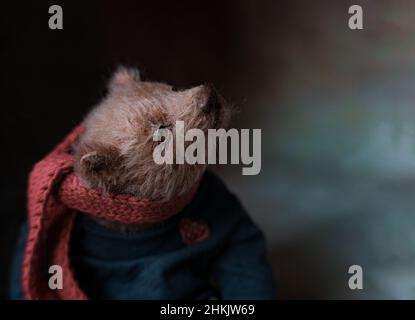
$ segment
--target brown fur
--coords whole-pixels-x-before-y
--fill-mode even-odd
[[[93,109],[84,122],[85,131],[74,147],[75,163],[74,170],[87,186],[105,192],[123,193],[148,198],[166,200],[187,192],[200,177],[206,168],[206,165],[172,164],[157,165],[153,159],[153,150],[158,143],[152,139],[154,131],[163,126],[171,130],[174,135],[175,120],[184,120],[185,129],[198,128],[207,132],[207,129],[227,126],[230,118],[230,108],[212,86],[204,85],[181,91],[175,91],[168,84],[140,81],[138,70],[121,67],[115,73],[109,84],[109,92],[102,102]]]

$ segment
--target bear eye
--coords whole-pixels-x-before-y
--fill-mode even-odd
[[[157,138],[157,144],[159,144],[165,141],[165,136],[161,137],[160,138],[161,134],[160,130],[165,129],[167,129],[171,127],[171,125],[167,124],[161,124],[156,126],[156,129],[154,133]]]

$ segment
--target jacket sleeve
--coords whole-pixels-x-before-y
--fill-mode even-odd
[[[213,267],[212,274],[214,282],[218,285],[221,299],[275,299],[275,287],[272,270],[268,262],[265,240],[263,234],[246,213],[237,200],[233,203],[238,207],[231,208],[234,214],[236,209],[243,214],[237,214],[240,218],[235,226],[230,233],[229,239],[219,255],[213,263]]]

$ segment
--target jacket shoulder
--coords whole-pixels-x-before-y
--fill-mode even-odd
[[[193,205],[197,212],[197,215],[205,217],[209,220],[238,220],[245,217],[245,219],[248,215],[237,197],[233,194],[216,174],[208,170],[204,175],[202,180]]]

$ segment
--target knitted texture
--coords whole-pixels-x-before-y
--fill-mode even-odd
[[[86,213],[101,219],[128,224],[144,224],[160,222],[180,212],[192,199],[197,189],[197,185],[188,193],[171,200],[164,202],[147,199],[141,199],[128,195],[100,194],[97,190],[89,189],[83,186],[78,178],[73,172],[74,159],[70,152],[73,143],[82,131],[82,126],[78,126],[50,153],[33,167],[29,177],[28,190],[28,217],[29,231],[25,251],[22,272],[22,281],[23,291],[26,299],[87,299],[86,295],[78,285],[71,268],[69,256],[69,244],[75,217],[79,212]],[[48,283],[50,275],[48,271],[51,265],[58,265],[62,267],[63,277],[63,289],[50,289]]]

